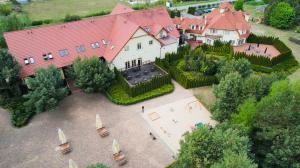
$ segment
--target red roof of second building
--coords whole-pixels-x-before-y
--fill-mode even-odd
[[[21,73],[22,78],[32,75],[37,68],[45,68],[52,64],[59,68],[64,66],[71,65],[76,58],[80,57],[82,58],[94,56],[103,57],[109,62],[113,60],[138,28],[151,27],[155,25],[159,25],[164,28],[171,26],[173,31],[168,31],[168,35],[178,38],[179,34],[170,18],[166,9],[161,7],[144,10],[117,13],[119,12],[113,11],[114,14],[87,19],[79,21],[31,29],[13,32],[9,32],[4,34],[9,50],[11,53],[22,66]],[[34,59],[34,64],[26,65],[24,63],[24,58],[30,58],[30,57]],[[48,53],[52,53],[53,59],[45,61],[42,55]],[[69,55],[63,57],[59,55],[59,51],[67,48]],[[75,47],[83,45],[85,49],[85,51],[78,53]],[[100,44],[100,48],[92,48],[91,45],[97,42]],[[115,9],[120,10],[120,7]]]

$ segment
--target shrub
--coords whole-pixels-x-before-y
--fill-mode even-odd
[[[101,16],[109,14],[111,11],[109,10],[105,10],[95,13],[89,14],[82,17],[85,18],[97,16]]]
[[[238,0],[234,3],[234,7],[236,11],[242,10],[243,11],[244,0]]]
[[[87,93],[97,92],[102,91],[108,88],[115,77],[115,74],[110,70],[105,62],[101,60],[97,57],[93,57],[91,58],[87,58],[82,60],[78,59],[74,62],[73,66],[76,80],[75,81],[76,86],[82,89]]]
[[[108,98],[109,99],[114,103],[124,105],[128,105],[133,104],[156,97],[164,95],[170,93],[174,90],[174,86],[172,84],[168,84],[161,86],[160,87],[144,93],[136,96],[135,97],[131,97],[131,96],[127,94],[126,90],[124,89],[120,83],[121,82],[116,82],[116,83],[109,87],[105,93]]]
[[[299,33],[300,33],[300,27],[299,25],[296,29],[296,32]]]
[[[28,111],[24,108],[16,108],[18,109],[14,109],[11,113],[11,124],[16,127],[20,127],[25,126],[34,115],[35,113],[31,111]]]
[[[81,20],[81,17],[77,15],[71,15],[67,14],[64,19],[64,22],[69,22]]]
[[[270,11],[270,17],[269,21],[271,26],[282,29],[286,29],[292,27],[295,21],[295,16],[296,16],[295,12],[295,8],[291,7],[290,4],[289,4],[285,2],[281,2],[274,5],[276,6]]]
[[[109,168],[109,167],[101,163],[97,163],[97,164],[90,165],[86,168]]]

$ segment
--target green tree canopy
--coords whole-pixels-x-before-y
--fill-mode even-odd
[[[90,165],[86,168],[109,168],[109,167],[103,164],[99,163],[91,165]]]
[[[6,48],[6,44],[3,35],[4,32],[8,32],[12,31],[19,30],[23,29],[31,24],[31,22],[28,16],[24,14],[11,14],[7,16],[0,16],[0,47],[2,48]]]
[[[73,66],[76,78],[76,86],[82,89],[86,92],[88,93],[102,91],[110,86],[110,85],[114,78],[115,77],[114,72],[110,71],[110,70],[105,62],[96,57],[92,57],[92,58],[80,60],[76,60]]]
[[[276,4],[275,5],[270,12],[270,16],[269,21],[271,26],[282,29],[286,29],[292,27],[295,21],[296,12],[295,14],[295,9],[285,2],[281,2]]]
[[[245,97],[245,92],[243,84],[243,79],[239,73],[235,72],[233,73],[229,73],[229,74],[225,76],[225,78],[220,81],[219,85],[213,87],[213,91],[217,99],[215,103],[212,108],[213,117],[217,120],[222,122],[223,121],[230,118],[233,113],[234,115],[237,111],[237,107],[244,101]]]
[[[28,111],[32,111],[38,113],[43,112],[47,110],[50,110],[57,106],[60,100],[61,100],[68,94],[68,90],[64,85],[61,72],[53,66],[50,66],[46,69],[38,69],[35,73],[35,77],[30,77],[26,79],[26,84],[29,90],[29,92],[23,97],[27,100],[24,104],[24,105]]]
[[[231,151],[225,151],[224,154],[224,158],[219,162],[211,166],[210,168],[255,168],[259,167],[247,156],[247,153],[240,153],[238,154]]]
[[[234,7],[236,11],[243,10],[244,0],[238,0],[234,3]]]
[[[281,81],[273,84],[270,94],[257,103],[255,122],[253,124],[253,138],[254,148],[253,150],[262,168],[276,167],[279,168],[295,168],[300,166],[299,156],[300,158],[300,87],[299,89],[300,82],[291,83],[288,81]]]
[[[21,80],[19,74],[20,68],[19,64],[15,61],[10,53],[5,49],[1,49],[0,52],[0,95],[4,98],[11,98],[17,96],[19,96],[21,93],[20,88]]]
[[[247,59],[241,58],[242,59],[234,60],[226,60],[220,61],[219,69],[217,75],[218,79],[220,80],[226,76],[228,74],[232,72],[237,72],[244,78],[248,77],[248,76],[252,73],[251,64]]]
[[[12,4],[10,3],[2,3],[4,4],[0,4],[0,15],[4,15],[5,16],[9,15],[12,11]]]
[[[176,164],[176,167],[181,168],[192,168],[209,167],[218,162],[222,160],[224,156],[224,151],[231,151],[234,153],[248,153],[249,149],[249,142],[248,137],[243,135],[243,133],[236,129],[231,128],[225,129],[221,127],[217,127],[211,130],[205,127],[194,130],[192,133],[186,135],[184,141],[181,142],[181,146]]]

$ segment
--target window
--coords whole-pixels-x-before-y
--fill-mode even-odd
[[[149,45],[152,45],[153,44],[153,40],[150,40],[149,43]]]
[[[126,62],[125,63],[125,69],[131,68],[130,67],[130,62],[128,61]]]
[[[224,35],[229,35],[231,33],[228,31],[224,30]]]
[[[77,53],[80,53],[85,51],[85,47],[82,45],[78,46],[76,48]]]
[[[91,46],[93,49],[100,48],[100,44],[97,42],[93,43],[92,42]]]
[[[24,62],[26,66],[27,65],[30,64],[28,58],[24,58]]]
[[[129,46],[127,46],[129,45],[125,46],[124,50],[127,51],[129,51]]]
[[[136,65],[136,60],[132,60],[132,67],[135,67]]]
[[[33,58],[31,57],[29,58],[30,64],[34,64],[35,62]]]
[[[59,55],[62,57],[70,55],[69,54],[69,53],[67,49],[64,49],[59,51]]]
[[[210,29],[210,33],[217,33],[217,30],[215,29]]]
[[[137,47],[138,50],[142,48],[141,43],[139,43],[138,42]]]
[[[51,52],[47,53],[49,54],[44,54],[42,55],[44,60],[46,61],[50,59],[53,59],[53,56]]]

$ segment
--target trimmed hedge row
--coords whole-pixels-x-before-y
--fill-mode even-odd
[[[174,87],[172,84],[168,84],[161,86],[158,88],[142,94],[134,97],[130,97],[123,88],[120,83],[117,83],[113,85],[105,92],[108,99],[112,101],[113,103],[123,105],[128,105],[133,104],[147,100],[153,98],[164,95],[170,93],[174,91]]]
[[[202,47],[200,48],[205,52],[209,52],[220,53],[222,55],[232,54],[231,55],[234,53],[233,47],[229,44],[224,44],[220,43],[222,44],[217,44],[213,46],[205,44],[204,44],[198,47]]]
[[[122,86],[129,96],[134,97],[142,94],[152,90],[160,87],[163,85],[167,84],[171,84],[171,78],[169,74],[167,73],[161,76],[159,76],[155,77],[150,80],[145,82],[139,83],[133,86],[130,86],[129,84],[119,71],[115,68],[114,70],[116,75],[117,80],[119,81]]]
[[[63,19],[56,20],[50,19],[42,20],[38,20],[32,21],[31,26],[39,26],[44,24],[57,23],[65,22],[65,18],[61,18]],[[90,14],[82,16],[75,15],[71,15],[72,17],[75,16],[79,18],[78,20],[86,18],[98,16],[102,16],[105,15],[110,14],[111,11],[109,10],[105,10],[95,13]]]
[[[155,64],[159,65],[161,67],[171,74],[172,78],[185,88],[193,88],[202,86],[206,86],[211,85],[218,82],[217,78],[214,76],[206,76],[198,74],[199,75],[192,75],[188,76],[187,73],[192,73],[190,72],[186,72],[176,66],[176,65],[178,61],[174,59],[174,61],[170,63],[164,59],[156,59],[156,60]],[[169,55],[173,55],[175,54],[171,54]]]

